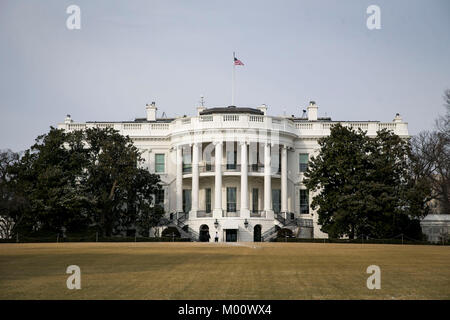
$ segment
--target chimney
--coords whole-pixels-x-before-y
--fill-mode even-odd
[[[64,121],[65,124],[69,124],[73,122],[73,120],[72,120],[70,115],[68,113]]]
[[[207,107],[202,106],[198,106],[197,109],[197,113],[199,116],[201,112],[207,109],[205,108]]]
[[[263,112],[264,115],[268,114],[267,113],[267,106],[264,104],[263,104],[259,106],[258,105],[257,109]]]
[[[157,108],[154,101],[149,105],[148,103],[146,106],[147,117],[147,121],[156,121],[156,114]]]
[[[396,115],[394,119],[393,120],[394,123],[401,123],[402,121],[402,119],[399,113],[396,113]]]
[[[311,121],[316,121],[318,118],[317,113],[318,115],[318,108],[315,102],[314,101],[310,101],[310,103],[308,107],[307,108],[308,116],[308,120]]]

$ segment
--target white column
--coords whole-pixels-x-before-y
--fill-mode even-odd
[[[287,200],[287,148],[286,146],[282,146],[281,151],[281,210],[282,212],[286,212],[288,211]]]
[[[192,199],[191,212],[193,213],[190,218],[192,218],[196,216],[196,212],[198,211],[199,199],[199,166],[198,168],[199,162],[199,144],[195,142],[192,146]]]
[[[183,202],[182,195],[182,160],[183,162],[182,155],[182,146],[177,146],[176,149],[176,211],[178,212],[182,212],[183,210],[182,200]]]
[[[222,152],[223,142],[216,142],[215,147],[215,199],[213,215],[216,218],[222,218]]]
[[[272,194],[271,185],[271,148],[270,143],[265,143],[264,148],[264,209],[266,212],[266,217],[270,219],[271,212],[273,216],[273,213],[271,201],[271,192]]]
[[[241,142],[241,198],[240,213],[241,217],[250,217],[250,213],[248,207],[248,167],[247,148],[248,144],[245,142]]]

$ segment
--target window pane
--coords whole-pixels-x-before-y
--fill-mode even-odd
[[[237,157],[237,152],[235,151],[228,151],[227,154],[227,169],[236,169]]]
[[[160,205],[158,206],[164,207],[164,189],[160,189],[162,190],[157,191],[155,195],[155,205]]]
[[[273,210],[275,213],[279,213],[281,210],[281,190],[279,189],[273,189],[272,192],[272,206]]]
[[[212,189],[209,188],[205,189],[205,200],[206,208],[205,208],[207,213],[210,213],[211,211],[211,190]]]
[[[304,190],[300,190],[300,213],[304,214],[308,214],[309,212],[309,192],[310,191],[302,189]]]
[[[192,168],[191,163],[191,154],[189,153],[183,153],[183,172],[191,172]]]
[[[272,151],[271,156],[271,169],[272,173],[279,172],[281,172],[281,153],[279,152],[273,153]]]
[[[258,207],[258,189],[254,188],[252,192],[252,207],[254,212],[257,212],[259,210]]]
[[[183,212],[189,212],[191,209],[191,191],[190,189],[186,189],[184,190],[183,191]]]
[[[299,157],[299,166],[300,172],[305,172],[307,170],[308,166],[309,155],[307,154],[300,154]]]
[[[164,154],[155,154],[155,172],[159,173],[164,172],[165,172],[165,158]]]
[[[227,212],[236,212],[236,188],[234,187],[231,187],[227,188]]]

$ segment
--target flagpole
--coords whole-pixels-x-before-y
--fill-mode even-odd
[[[233,63],[232,80],[232,98],[231,105],[235,106],[234,105],[235,88],[235,52],[233,52]]]

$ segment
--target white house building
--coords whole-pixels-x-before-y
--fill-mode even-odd
[[[328,236],[321,232],[317,215],[310,207],[311,195],[302,183],[310,157],[318,152],[318,139],[330,134],[330,127],[339,122],[345,126],[364,129],[369,136],[374,136],[378,130],[386,128],[403,137],[408,137],[408,126],[397,113],[392,123],[382,123],[375,121],[360,121],[344,122],[318,117],[318,107],[312,100],[302,117],[290,116],[268,116],[266,104],[255,108],[233,106],[208,108],[199,106],[196,115],[173,118],[158,118],[155,102],[146,106],[147,116],[133,121],[115,122],[97,122],[75,123],[69,116],[57,127],[68,131],[81,130],[91,127],[114,128],[122,134],[130,136],[141,151],[149,171],[159,174],[164,185],[163,191],[156,200],[163,205],[167,214],[166,225],[176,226],[183,235],[197,240],[214,239],[217,233],[220,241],[267,241],[276,236],[278,228],[290,228],[296,237],[311,238],[323,238]]]
[[[450,214],[428,214],[420,223],[423,234],[427,237],[428,242],[437,242],[448,241],[450,238]]]

